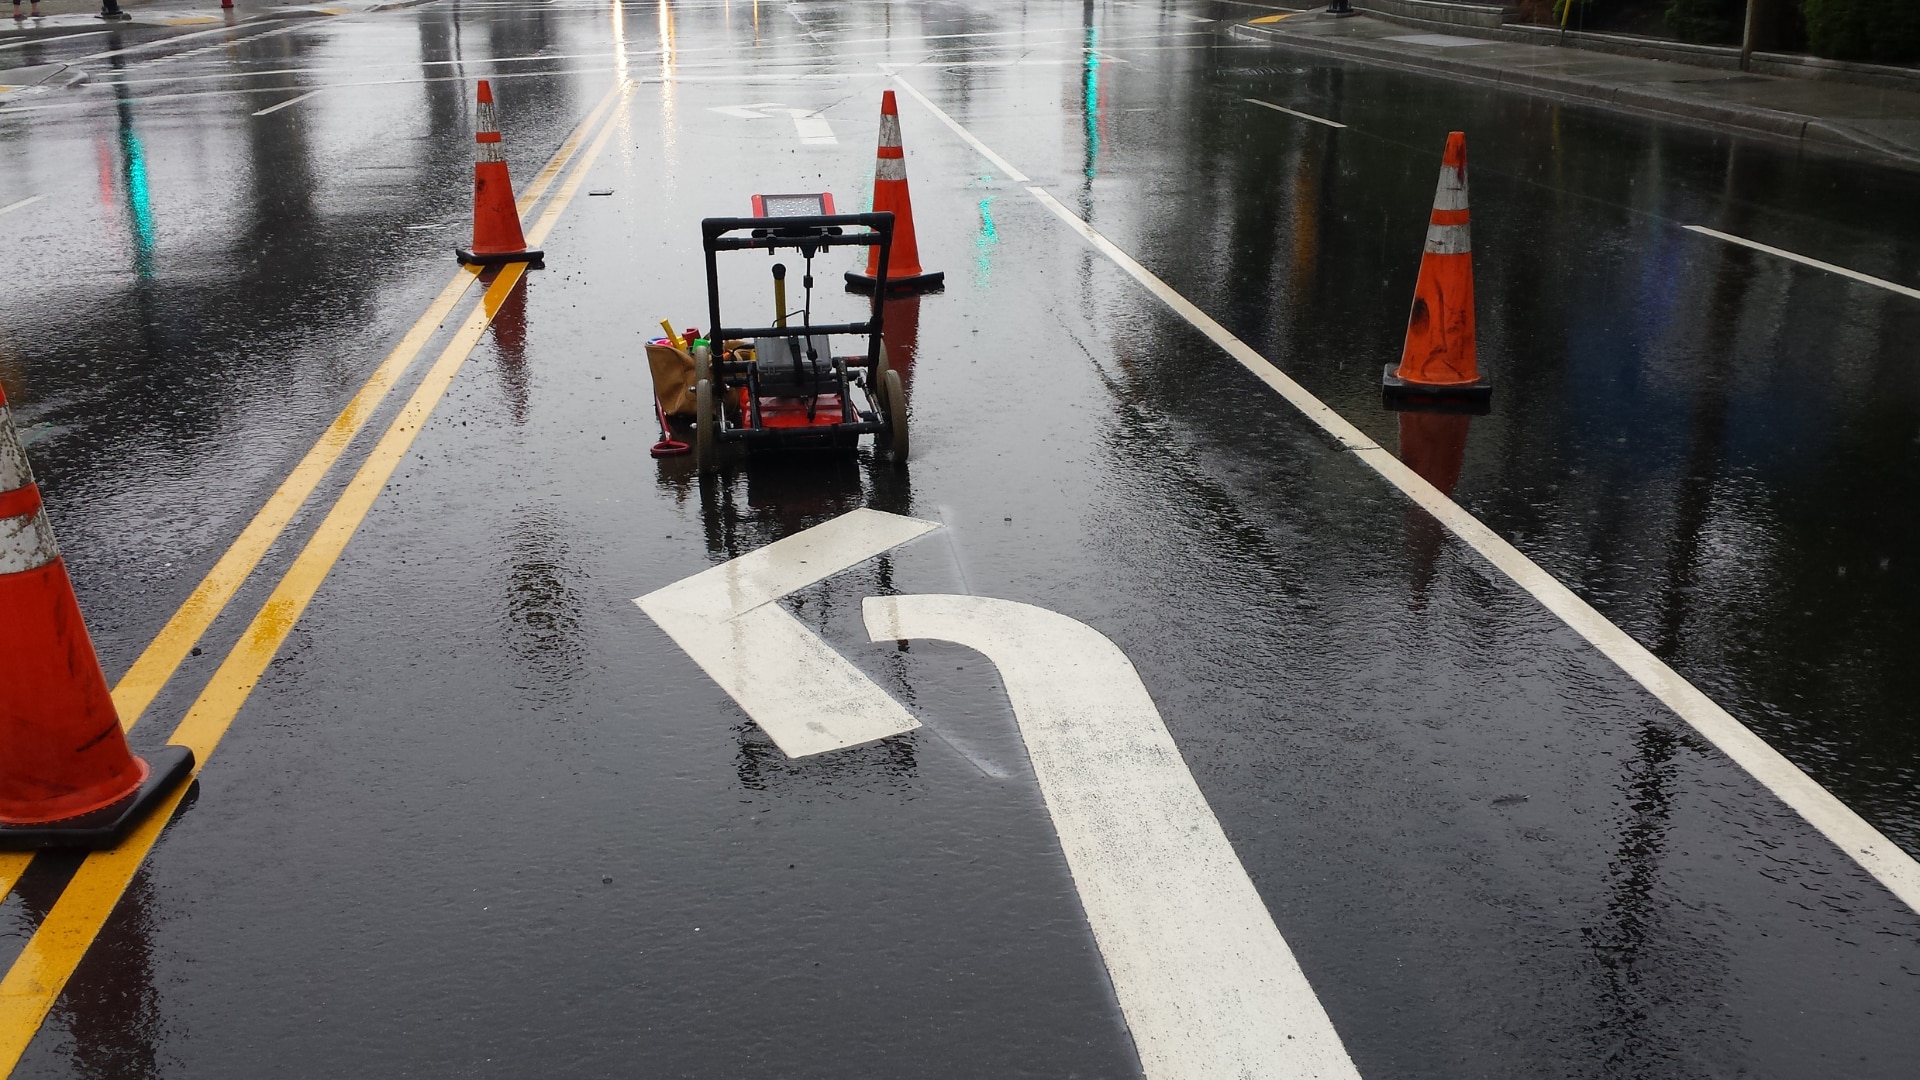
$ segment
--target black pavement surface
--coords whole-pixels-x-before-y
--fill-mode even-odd
[[[1209,7],[838,4],[438,4],[322,19],[197,55],[159,50],[88,62],[90,83],[0,102],[0,207],[0,242],[21,272],[0,295],[0,365],[110,675],[126,666],[448,276],[466,215],[472,77],[497,75],[511,165],[522,184],[618,77],[636,80],[584,188],[321,591],[18,1069],[17,1075],[1127,1076],[1139,1069],[991,665],[957,646],[867,644],[858,601],[880,593],[973,592],[1047,606],[1099,628],[1129,655],[1363,1076],[1907,1077],[1920,1056],[1920,920],[1547,612],[1359,465],[904,95],[901,108],[923,256],[947,291],[895,309],[911,384],[916,455],[904,472],[872,458],[738,463],[704,480],[683,459],[655,463],[642,344],[661,318],[703,323],[697,219],[744,212],[749,193],[824,187],[855,207],[870,181],[882,63],[893,64],[961,124],[1384,445],[1438,448],[1422,471],[1911,851],[1920,851],[1920,732],[1913,719],[1920,385],[1909,363],[1920,303],[1680,230],[1696,222],[1908,284],[1920,281],[1913,174],[1222,37]],[[942,521],[943,531],[799,594],[788,605],[927,724],[876,746],[789,762],[629,599],[860,505]],[[1438,420],[1381,411],[1377,373],[1397,354],[1444,132],[1470,132],[1482,356],[1498,386],[1491,416]],[[180,715],[321,513],[311,508],[155,705],[135,740],[155,740]],[[0,911],[7,956],[30,934],[70,864],[44,858]],[[790,118],[715,111],[766,102],[823,111],[839,142],[803,145]],[[1340,132],[1247,104],[1249,97],[1340,120]]]
[[[1762,136],[1820,154],[1920,169],[1920,74],[1909,82],[1876,84],[1715,68],[1632,54],[1631,45],[1620,48],[1624,55],[1557,46],[1551,39],[1528,41],[1502,40],[1471,27],[1431,26],[1415,28],[1375,17],[1334,18],[1309,10],[1270,24],[1245,21],[1260,17],[1239,12],[1235,36],[1362,62],[1430,72],[1548,98]]]

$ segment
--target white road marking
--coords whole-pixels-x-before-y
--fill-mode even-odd
[[[867,598],[862,608],[872,640],[937,639],[983,652],[999,670],[1080,898],[1148,1080],[1218,1080],[1242,1077],[1359,1078],[1337,1032],[1239,860],[1127,656],[1101,633],[1066,616],[1030,605],[976,596],[913,595]]]
[[[301,86],[231,88],[140,96],[121,99],[116,103],[145,104],[156,102],[238,95],[253,96],[269,92],[300,90]],[[471,81],[464,74],[422,78],[375,80],[328,84],[320,90],[384,86],[392,86]],[[521,78],[548,78],[574,75],[613,74],[619,70],[610,66],[532,72],[511,72],[490,74],[487,78],[497,81]],[[97,103],[91,100],[36,106],[25,106],[0,108],[0,115],[12,115],[47,111],[97,108]],[[634,81],[636,85],[661,83],[659,78]],[[764,78],[764,74],[741,77],[741,81]],[[821,77],[846,78],[839,74]]]
[[[1915,299],[1920,299],[1920,290],[1898,284],[1853,270],[1699,225],[1684,225],[1687,230],[1783,258],[1894,292]]]
[[[828,120],[817,113],[805,110],[790,110],[797,135],[802,143],[812,145],[837,144],[837,139]]]
[[[238,26],[222,26],[214,29],[164,37],[128,46],[80,57],[76,63],[164,48],[194,39],[231,32],[238,29],[269,26],[284,20],[276,18],[270,18]],[[235,42],[246,40],[262,35],[249,35],[243,38],[234,38]],[[292,28],[282,28],[281,32]]]
[[[802,757],[865,743],[917,728],[919,724],[897,702],[776,602],[781,597],[938,528],[937,524],[862,508],[633,600],[717,683],[722,686],[788,757]]]
[[[1,215],[23,208],[46,198],[46,194],[35,194],[0,208]]]
[[[323,92],[326,88],[321,88],[298,96],[254,112],[252,116],[262,116],[270,114],[307,100]]]
[[[910,83],[899,77],[896,70],[886,65],[881,65],[881,70],[894,78],[899,85],[961,138],[1015,182],[1025,183],[1030,179],[975,137]]]
[[[1120,249],[1040,187],[1029,186],[1028,191],[1082,237],[1340,443],[1424,509],[1557,616],[1826,837],[1912,909],[1920,912],[1920,864],[1725,710],[1505,540],[1443,494]],[[895,74],[894,79],[1012,179],[1026,179]]]
[[[791,117],[799,140],[804,144],[816,145],[837,144],[830,122],[816,110],[784,107],[777,101],[742,105],[709,107],[709,111],[740,119],[765,119],[783,115]]]
[[[769,118],[770,114],[759,110],[766,108],[775,108],[781,106],[780,102],[765,102],[746,105],[710,107],[709,111],[732,117],[746,119],[762,119]]]
[[[1301,112],[1259,99],[1245,98],[1246,102],[1260,106],[1337,129],[1345,129],[1347,125],[1307,113]]]
[[[0,50],[22,48],[32,45],[43,43],[49,39],[42,37],[36,37],[29,40],[9,43],[0,45]],[[59,36],[61,41],[72,41],[87,37],[100,36],[113,32],[104,30]]]

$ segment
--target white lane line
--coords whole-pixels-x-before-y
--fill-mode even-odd
[[[0,50],[23,48],[31,45],[44,44],[50,40],[45,37],[38,37],[23,41],[0,44]],[[72,41],[87,37],[100,36],[113,32],[104,30],[59,36],[59,41]]]
[[[1040,187],[1026,189],[1075,231],[1318,425],[1528,592],[1832,842],[1912,909],[1920,912],[1920,863],[1686,680],[1501,537],[1360,432],[1338,414],[1126,254]],[[965,140],[998,165],[1002,161],[966,133]],[[926,99],[895,74],[894,79],[920,101]],[[941,112],[949,126],[958,126]]]
[[[1864,283],[1888,290],[1915,299],[1920,299],[1920,289],[1904,286],[1843,267],[1699,225],[1684,225],[1685,229],[1846,277]]]
[[[809,756],[899,734],[920,726],[904,708],[774,600],[938,528],[938,524],[864,509],[856,510],[633,600],[717,683],[722,686],[788,757]]]
[[[1110,640],[1088,626],[1043,608],[980,596],[911,595],[867,598],[862,611],[872,640],[938,639],[974,648],[997,665],[1075,884],[1148,1080],[1218,1080],[1242,1077],[1315,1077],[1324,1080],[1358,1080],[1359,1075],[1319,1000],[1222,830],[1130,661]]]
[[[231,26],[222,26],[214,29],[164,37],[134,45],[80,57],[75,63],[101,59],[163,48],[186,41],[231,32],[239,29],[269,26],[284,20],[272,18]],[[236,38],[235,41],[246,40],[259,35],[249,35],[244,38]]]
[[[278,111],[312,98],[323,92],[325,88],[312,91],[253,112],[253,116],[264,116]]]
[[[144,105],[158,102],[240,95],[251,96],[271,92],[300,90],[300,85],[276,87],[227,88],[165,94],[145,95],[123,99],[116,103]],[[330,83],[319,90],[333,90],[370,87],[412,85],[469,81],[469,75],[449,75],[411,79],[394,79],[336,83]],[[615,73],[618,69],[610,67],[593,67],[534,72],[511,72],[490,74],[488,78],[498,81],[522,78],[541,78],[572,75]],[[97,103],[90,100],[35,106],[0,107],[0,116],[81,108],[96,109]],[[660,83],[659,78],[634,81],[636,85]],[[742,80],[765,79],[765,75],[742,76]],[[845,78],[834,75],[824,77]]]
[[[1345,129],[1348,125],[1258,99],[1244,98],[1246,102],[1327,126],[1338,129]]]
[[[10,204],[0,208],[1,215],[23,208],[46,198],[46,194],[36,194]]]
[[[912,85],[887,66],[881,65],[882,71],[892,76],[899,85],[968,144],[1015,182],[1025,183],[1030,179],[974,136]]]

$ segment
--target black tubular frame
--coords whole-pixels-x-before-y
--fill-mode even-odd
[[[701,222],[709,307],[708,340],[716,350],[726,340],[765,337],[803,338],[816,335],[847,334],[868,336],[869,367],[876,363],[882,335],[883,300],[895,218],[890,212],[774,218],[706,218]],[[717,256],[718,251],[798,249],[809,260],[819,249],[851,246],[880,248],[876,289],[869,319],[861,323],[776,327],[724,327],[720,319]],[[846,226],[866,227],[865,233],[841,233]],[[728,235],[745,231],[748,237]]]
[[[802,432],[767,430],[761,426],[755,363],[720,360],[726,340],[767,338],[806,339],[814,336],[855,335],[869,338],[865,366],[870,385],[877,375],[890,252],[895,222],[892,212],[786,217],[716,217],[701,220],[709,310],[708,339],[716,389],[724,388],[726,375],[746,376],[754,389],[751,398],[751,423],[745,428],[722,428],[716,436],[728,440],[760,438],[811,438],[886,432],[890,425],[883,419],[860,421],[843,386],[841,395],[843,422],[833,427]],[[822,249],[835,247],[877,247],[879,254],[869,319],[861,323],[811,324],[809,319],[788,326],[724,327],[720,318],[717,255],[720,251],[794,249],[809,261]],[[868,231],[850,233],[843,230],[851,225]]]

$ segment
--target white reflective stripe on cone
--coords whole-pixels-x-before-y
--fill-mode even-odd
[[[0,495],[24,487],[33,482],[33,478],[30,466],[13,421],[10,408],[0,404]]]
[[[897,148],[902,147],[902,137],[897,115],[882,113],[879,132],[879,146]]]
[[[1469,210],[1468,185],[1464,169],[1457,169],[1447,166],[1443,166],[1440,173],[1439,181],[1433,206],[1435,210]]]
[[[879,181],[903,181],[907,179],[903,158],[881,157],[877,159],[875,178]]]
[[[1427,254],[1448,255],[1471,254],[1470,234],[1470,225],[1465,223],[1450,225],[1430,224],[1424,249]]]
[[[53,532],[43,510],[36,509],[33,513],[0,519],[0,576],[18,573],[38,568],[60,557]]]

